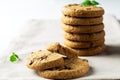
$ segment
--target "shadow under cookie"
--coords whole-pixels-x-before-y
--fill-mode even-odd
[[[118,55],[119,54],[120,56],[120,46],[114,45],[107,45],[106,48],[105,53],[102,55]]]

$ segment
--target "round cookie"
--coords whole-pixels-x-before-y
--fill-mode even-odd
[[[72,33],[93,33],[102,31],[104,28],[104,24],[103,23],[101,24],[88,26],[74,26],[63,24],[62,23],[62,28],[65,32]]]
[[[73,25],[94,25],[101,24],[103,21],[103,17],[99,17],[91,18],[77,18],[73,17],[63,16],[61,19],[61,20],[64,24]]]
[[[38,51],[31,54],[30,55],[27,59],[26,62],[27,67],[35,70],[43,70],[56,67],[64,66],[64,60],[62,56],[56,53],[51,53],[50,51],[44,50],[42,51]]]
[[[51,43],[51,44],[47,46],[47,50],[53,52],[54,52],[67,56],[69,58],[77,58],[78,56],[79,55],[75,54],[75,51],[67,47],[62,46],[62,45],[57,42],[53,43]]]
[[[105,49],[105,45],[101,45],[103,46],[93,47],[95,48],[82,49],[74,49],[70,48],[73,50],[80,56],[89,56],[96,55],[102,53]]]
[[[76,17],[99,17],[103,15],[104,13],[104,9],[102,7],[92,6],[80,6],[80,4],[71,4],[64,6],[62,9],[62,13],[67,16]]]
[[[84,41],[80,42],[72,41],[65,39],[64,40],[64,44],[69,47],[74,48],[87,48],[96,47],[104,44],[104,39],[102,39],[94,41]]]
[[[75,59],[76,58],[72,59],[65,59],[65,66],[62,68],[58,68],[50,69],[43,71],[38,71],[38,74],[42,77],[50,79],[71,79],[80,77],[85,75],[89,70],[89,65],[87,61],[88,60],[85,60],[77,58]]]
[[[64,32],[64,38],[65,38],[72,41],[93,41],[97,40],[104,39],[105,34],[104,29],[103,31],[95,33],[83,34],[75,34]]]

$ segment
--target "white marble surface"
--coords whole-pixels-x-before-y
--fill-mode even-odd
[[[0,0],[0,54],[5,54],[1,52],[4,51],[8,45],[10,41],[20,33],[21,33],[20,30],[21,29],[24,27],[26,26],[24,26],[29,20],[36,19],[59,19],[61,15],[61,11],[60,11],[62,6],[68,3],[78,3],[81,1],[79,0]],[[105,9],[106,13],[110,13],[117,17],[119,20],[120,18],[120,14],[119,16],[120,10],[120,4],[119,6],[120,0],[98,0]]]

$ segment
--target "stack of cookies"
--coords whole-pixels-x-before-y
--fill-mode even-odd
[[[76,51],[77,54],[80,55],[84,56],[95,55],[104,51],[105,47],[104,40],[105,42],[104,36],[105,36],[103,20],[104,9],[102,7],[90,6],[82,6],[79,4],[72,4],[64,6],[62,10],[63,16],[61,19],[63,24],[62,23],[62,28],[64,31],[64,44],[68,47],[69,47],[75,51]]]

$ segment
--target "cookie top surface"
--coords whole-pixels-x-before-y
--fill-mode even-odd
[[[99,17],[103,15],[104,13],[104,9],[102,7],[94,6],[82,6],[79,4],[71,4],[64,6],[62,9],[62,13],[67,16],[76,17]]]
[[[102,7],[90,6],[82,6],[79,4],[70,4],[68,5],[67,5],[63,8],[67,8],[73,10],[77,10],[90,11],[90,10],[93,11],[103,10],[103,8]]]
[[[50,64],[48,63],[53,62],[59,59],[62,59],[62,56],[59,54],[53,53],[49,51],[45,50],[39,50],[41,51],[34,52],[31,54],[30,55],[27,59],[26,61],[26,65],[30,68],[33,69],[38,70],[44,67],[44,64],[47,64],[45,63]]]
[[[34,59],[39,59],[40,61],[40,63],[47,62],[57,59],[62,57],[62,56],[58,54],[52,53],[50,51],[44,50],[42,51],[40,51],[32,53],[29,57],[29,59],[33,60]]]
[[[78,57],[77,53],[76,55],[74,51],[69,48],[64,46],[57,42],[53,42],[55,43],[50,43],[52,44],[48,45],[47,50],[52,51],[50,52],[55,52],[65,56],[69,58],[74,58]]]
[[[84,59],[76,58],[77,59],[74,58],[70,59],[63,59],[65,60],[65,64],[64,67],[60,68],[52,68],[54,69],[50,71],[62,71],[60,72],[65,71],[76,70],[81,69],[87,67],[89,67],[88,62],[86,59]]]

